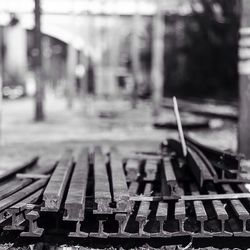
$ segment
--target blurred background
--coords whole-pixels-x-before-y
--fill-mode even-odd
[[[54,153],[63,147],[87,143],[122,144],[125,151],[135,147],[154,147],[167,136],[176,136],[175,118],[172,109],[172,96],[177,96],[184,129],[207,143],[233,151],[237,150],[238,107],[239,85],[238,58],[240,31],[243,16],[241,0],[89,0],[7,0],[0,3],[0,27],[1,117],[0,128],[1,156],[0,165],[14,164],[34,153]],[[244,1],[245,11],[250,4]]]

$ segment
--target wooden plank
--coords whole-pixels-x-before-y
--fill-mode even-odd
[[[77,158],[76,164],[74,170],[71,180],[65,204],[66,215],[64,215],[63,219],[69,221],[80,221],[84,220],[84,212],[85,208],[86,194],[88,178],[89,169],[88,154],[88,150],[87,148],[83,148],[80,152]]]
[[[53,173],[45,190],[43,195],[43,199],[45,203],[44,207],[42,207],[42,211],[52,211],[56,212],[59,210],[66,186],[69,180],[73,167],[73,165],[72,150],[67,150],[63,153],[62,157]]]
[[[112,210],[109,205],[112,201],[112,200],[109,183],[108,175],[105,163],[106,162],[105,157],[102,152],[100,147],[95,148],[94,170],[95,188],[95,203],[97,204],[97,208],[93,212],[97,214],[111,214]]]
[[[133,203],[129,200],[129,193],[125,175],[123,169],[122,162],[117,153],[114,152],[114,150],[111,152],[110,159],[111,174],[112,178],[113,196],[114,201],[116,204],[116,209],[113,209],[117,212],[131,212]]]

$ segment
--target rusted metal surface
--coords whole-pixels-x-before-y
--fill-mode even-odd
[[[135,159],[131,158],[127,160],[125,167],[127,173],[126,177],[127,175],[127,180],[131,182],[137,180],[140,174],[140,169],[141,161],[139,159]]]
[[[73,165],[72,150],[66,150],[68,151],[64,152],[61,159],[56,167],[55,171],[53,173],[45,190],[43,196],[44,202],[45,200],[45,206],[41,209],[44,211],[48,211],[55,212],[59,211],[66,186],[67,186],[71,173],[72,173]]]
[[[110,162],[109,162],[111,170],[111,177],[112,185],[113,191],[112,189],[113,195],[113,200],[115,203],[116,208],[115,206],[114,212],[123,212],[127,213],[131,212],[133,203],[130,200],[128,188],[125,175],[120,173],[123,173],[122,161],[118,154],[113,150],[110,155]]]
[[[35,164],[29,170],[17,172],[6,179],[0,186],[0,226],[4,231],[13,232],[20,232],[22,237],[30,238],[51,237],[55,234],[64,237],[80,241],[84,238],[96,238],[109,239],[120,238],[125,239],[130,238],[147,240],[161,238],[175,238],[181,236],[203,239],[212,239],[216,237],[250,237],[249,229],[250,193],[243,182],[233,182],[228,178],[228,182],[217,182],[215,178],[208,178],[206,171],[210,171],[206,161],[210,161],[200,149],[195,151],[200,160],[193,161],[186,161],[185,165],[177,164],[178,156],[174,155],[171,150],[159,153],[159,159],[148,159],[146,154],[136,166],[136,178],[127,177],[131,174],[126,167],[130,159],[128,157],[125,164],[118,151],[112,149],[107,156],[101,148],[95,148],[94,154],[84,147],[73,162],[73,151],[67,151],[59,161],[55,170],[49,164],[44,168],[41,164]],[[194,163],[199,171],[199,178],[203,179],[203,184],[197,179],[192,170]],[[153,161],[152,167],[145,176],[147,161]],[[35,175],[46,174],[50,179],[31,178]],[[22,180],[15,178],[20,173],[30,177]],[[189,153],[191,147],[187,144]],[[205,163],[205,169],[201,162]]]
[[[173,166],[169,157],[164,157],[162,162],[161,171],[161,179],[162,193],[162,197],[163,195],[164,199],[167,199],[167,197],[176,199],[180,198],[178,191],[179,190],[178,185],[174,171]]]
[[[99,147],[95,149],[94,164],[94,176],[95,202],[97,207],[94,211],[94,213],[99,214],[111,214],[113,209],[109,206],[112,201],[110,186],[107,169],[106,164],[105,156],[102,151],[100,147]]]
[[[86,196],[87,184],[88,180],[89,166],[89,156],[87,148],[83,148],[78,155],[73,174],[70,183],[64,207],[65,209],[63,220],[76,222],[76,232],[70,232],[69,236],[76,237],[87,237],[88,234],[80,230],[81,223],[84,219],[85,208]]]

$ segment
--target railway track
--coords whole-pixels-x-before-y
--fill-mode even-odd
[[[2,233],[0,239],[4,242],[6,233],[26,240],[30,239],[40,241],[48,236],[54,236],[66,239],[126,239],[130,238],[147,240],[166,239],[179,239],[184,236],[194,239],[206,239],[242,237],[250,237],[250,194],[246,185],[250,180],[244,177],[240,165],[240,157],[206,147],[187,137],[188,154],[185,159],[181,154],[179,141],[169,140],[157,152],[136,152],[127,156],[120,155],[116,150],[112,149],[104,154],[100,146],[94,149],[82,148],[77,156],[70,150],[63,152],[61,158],[56,161],[48,161],[44,158],[34,160],[25,166],[1,176],[0,193],[0,226]]]

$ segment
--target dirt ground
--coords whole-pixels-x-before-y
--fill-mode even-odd
[[[71,110],[67,108],[67,104],[64,98],[59,98],[49,94],[46,99],[46,120],[43,122],[34,122],[34,102],[32,98],[28,98],[16,100],[5,100],[2,109],[2,116],[0,140],[1,157],[0,158],[0,169],[3,170],[15,166],[34,155],[49,154],[54,156],[59,154],[67,147],[78,147],[82,145],[93,145],[97,144],[108,145],[116,145],[124,153],[134,150],[157,150],[159,144],[163,139],[177,136],[176,131],[168,129],[156,129],[152,126],[153,120],[150,104],[147,102],[139,102],[136,109],[131,109],[131,103],[127,100],[94,100],[88,97],[85,101],[79,100],[75,100],[74,106]],[[231,122],[225,121],[220,121],[212,119],[210,124],[221,124],[213,129],[197,130],[189,133],[202,142],[224,149],[236,150],[236,125]],[[174,121],[173,110],[162,109],[160,119],[166,121]]]

